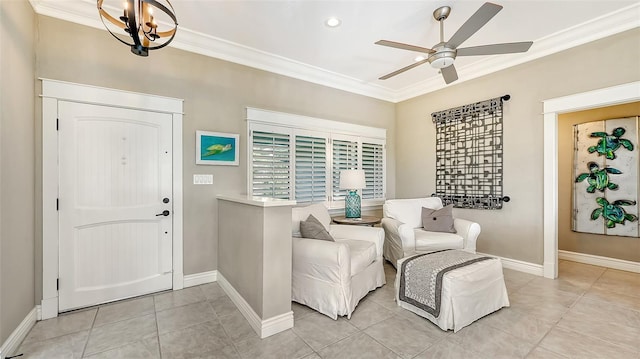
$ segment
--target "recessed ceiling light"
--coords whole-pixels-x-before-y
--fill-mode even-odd
[[[414,60],[416,62],[418,62],[426,59],[425,58],[424,56],[417,56]]]
[[[341,20],[335,17],[329,17],[325,22],[326,26],[331,27],[336,27],[340,26],[341,22]]]

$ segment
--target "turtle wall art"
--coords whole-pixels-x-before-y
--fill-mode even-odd
[[[636,205],[636,201],[621,200],[617,200],[610,204],[605,198],[600,197],[595,200],[599,207],[599,208],[594,209],[591,215],[591,220],[597,220],[600,216],[605,219],[607,228],[614,228],[616,224],[624,224],[627,220],[632,222],[637,221],[638,217],[637,215],[627,213],[622,206],[629,206]]]
[[[597,144],[588,148],[588,153],[593,153],[595,152],[599,155],[604,155],[608,159],[612,160],[616,158],[616,151],[622,147],[632,152],[634,147],[630,140],[620,137],[627,131],[622,127],[617,127],[609,134],[606,132],[594,132],[590,134],[590,137],[600,138]]]
[[[579,232],[623,236],[640,237],[638,197],[640,158],[638,154],[639,117],[603,120],[574,125],[573,206],[573,217],[572,230]]]
[[[610,167],[600,168],[598,164],[594,162],[589,162],[587,165],[589,169],[589,173],[583,173],[577,176],[575,182],[580,182],[586,179],[589,185],[586,190],[589,193],[593,193],[597,190],[604,193],[605,189],[617,190],[619,186],[610,180],[609,174],[623,174],[620,170]]]

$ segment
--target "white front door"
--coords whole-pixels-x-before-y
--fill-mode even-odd
[[[58,133],[59,153],[59,312],[172,288],[172,116],[168,114],[60,101],[58,109],[59,127]]]

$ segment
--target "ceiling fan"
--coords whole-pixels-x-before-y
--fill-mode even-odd
[[[468,56],[502,54],[526,52],[534,42],[521,42],[494,44],[462,48],[457,48],[494,17],[503,7],[499,5],[487,2],[482,5],[457,31],[446,43],[444,39],[444,21],[449,15],[452,9],[448,6],[439,7],[434,11],[433,16],[440,24],[440,42],[431,48],[417,46],[386,40],[379,40],[375,44],[428,54],[427,58],[378,78],[385,80],[413,68],[428,62],[435,68],[440,69],[446,84],[454,82],[458,79],[457,71],[454,66],[456,56]]]

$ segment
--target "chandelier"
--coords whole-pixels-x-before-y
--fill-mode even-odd
[[[174,39],[177,28],[177,22],[173,8],[169,0],[125,0],[121,9],[123,16],[115,17],[108,12],[106,8],[110,8],[112,13],[116,11],[115,7],[103,6],[104,0],[97,0],[97,7],[103,23],[108,31],[119,41],[131,47],[131,52],[140,56],[148,56],[149,50],[154,50],[162,48],[168,45]]]

